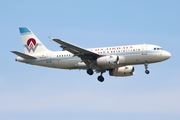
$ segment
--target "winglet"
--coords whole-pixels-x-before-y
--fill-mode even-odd
[[[52,38],[49,36],[48,36],[50,40],[53,40],[53,38]]]

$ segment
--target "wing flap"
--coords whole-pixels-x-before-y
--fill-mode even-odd
[[[13,53],[25,59],[37,59],[37,58],[26,54],[15,51],[10,51]]]

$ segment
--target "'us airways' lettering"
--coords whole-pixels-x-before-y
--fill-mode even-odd
[[[119,50],[130,49],[134,48],[131,46],[127,46],[123,47],[119,47],[105,48],[98,48],[94,50],[96,51],[102,51],[115,50]]]

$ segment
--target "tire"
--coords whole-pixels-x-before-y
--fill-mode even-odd
[[[98,76],[98,81],[103,82],[104,81],[104,77],[102,76]]]
[[[92,75],[94,74],[92,73],[94,73],[92,69],[88,69],[87,72],[87,74]]]
[[[149,70],[146,70],[145,73],[148,74],[150,73]]]

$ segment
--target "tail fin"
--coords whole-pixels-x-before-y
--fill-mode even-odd
[[[25,53],[28,54],[35,54],[43,52],[49,52],[49,51],[41,42],[32,32],[28,27],[21,27],[19,28],[22,40],[24,47]]]

